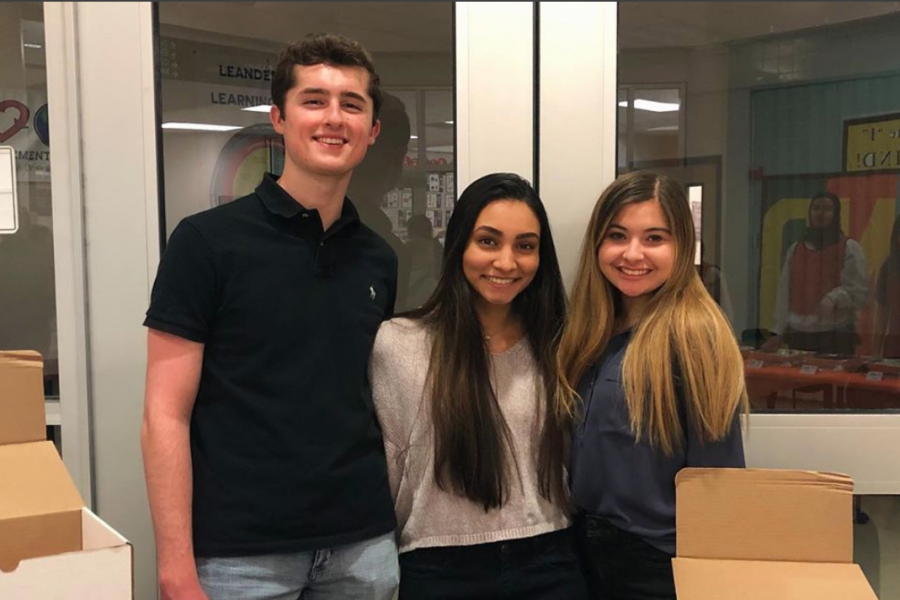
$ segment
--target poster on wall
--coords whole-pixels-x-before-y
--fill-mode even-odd
[[[900,170],[900,113],[891,114],[844,121],[843,150],[845,171],[851,173],[856,172],[893,171]]]

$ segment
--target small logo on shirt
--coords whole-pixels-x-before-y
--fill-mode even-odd
[[[374,301],[376,297],[376,292],[373,285],[372,287],[371,284],[369,288],[370,299]]]

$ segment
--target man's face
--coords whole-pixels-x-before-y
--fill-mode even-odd
[[[348,175],[363,159],[369,146],[373,144],[380,130],[380,123],[373,124],[373,103],[368,94],[369,73],[361,67],[339,67],[320,64],[309,66],[294,65],[294,85],[286,94],[283,113],[274,105],[271,110],[270,118],[276,131],[284,136],[286,159],[285,172],[289,169],[310,175],[341,177]]]

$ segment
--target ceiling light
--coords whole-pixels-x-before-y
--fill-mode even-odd
[[[410,138],[411,140],[415,140],[419,138],[418,137],[417,135],[411,135]]]
[[[162,124],[162,129],[200,131],[221,132],[234,131],[242,128],[241,126],[221,125],[215,124],[193,123],[170,122]]]
[[[453,125],[454,123],[454,121],[452,120],[448,120],[443,122],[446,124]]]
[[[667,112],[673,112],[678,111],[680,107],[680,103],[672,103],[660,102],[642,99],[635,99],[635,109],[658,113]],[[622,101],[618,103],[618,107],[628,107],[628,101]]]
[[[42,44],[28,43],[27,42],[22,44],[24,48],[36,49],[40,49],[44,46],[40,45]]]
[[[256,105],[258,106],[246,107],[240,110],[251,112],[269,113],[271,109],[271,105]]]

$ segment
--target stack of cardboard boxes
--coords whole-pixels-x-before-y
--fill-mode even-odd
[[[133,569],[131,545],[119,534],[86,508],[53,443],[46,440],[42,366],[41,356],[34,352],[0,352],[0,599],[9,600],[125,600],[133,597]]]

